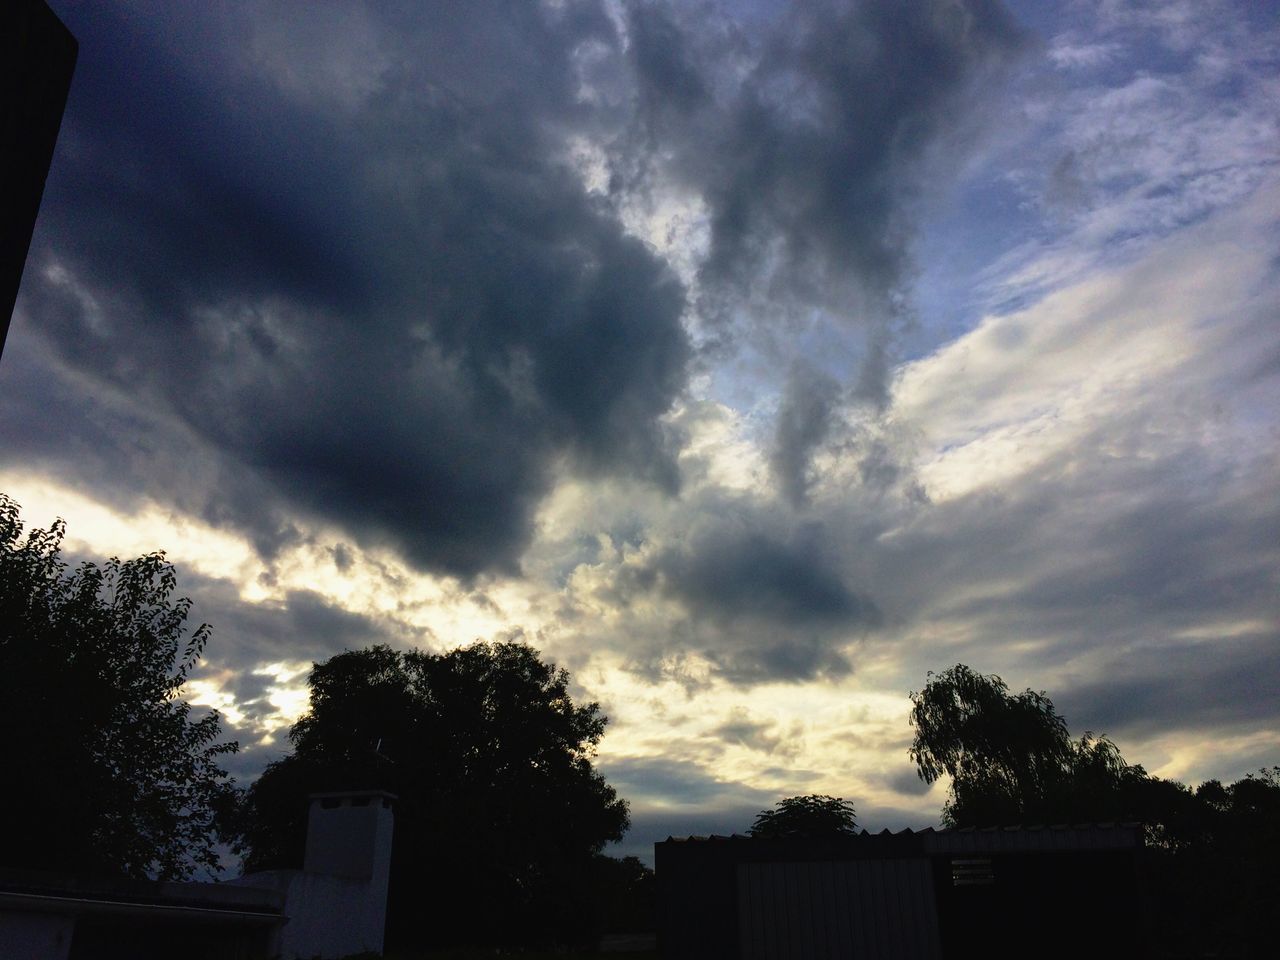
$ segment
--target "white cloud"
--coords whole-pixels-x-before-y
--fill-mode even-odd
[[[1228,383],[1241,376],[1242,355],[1218,348],[1233,335],[1249,333],[1252,293],[1270,269],[1267,238],[1272,220],[1280,211],[1280,190],[1271,189],[1229,215],[1183,233],[1134,264],[1096,273],[1019,312],[989,316],[974,330],[902,370],[895,385],[891,416],[918,430],[923,439],[920,475],[931,497],[946,499],[1015,480],[1055,455],[1069,455],[1073,445],[1114,417],[1128,419],[1145,410],[1152,426],[1177,411],[1167,409],[1173,395],[1208,377]],[[1160,456],[1161,450],[1138,447],[1123,452],[1131,456]],[[1158,446],[1161,437],[1152,434],[1144,439]],[[1207,375],[1205,363],[1223,366]]]

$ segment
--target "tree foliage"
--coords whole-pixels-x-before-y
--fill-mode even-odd
[[[592,757],[607,724],[596,703],[576,704],[568,693],[569,673],[543,662],[532,648],[518,643],[476,644],[445,653],[399,652],[383,645],[345,653],[315,666],[310,677],[310,710],[290,731],[294,753],[271,765],[249,793],[246,840],[248,868],[300,865],[306,793],[320,789],[382,787],[398,794],[388,937],[401,943],[487,941],[497,943],[567,941],[585,932],[584,904],[592,903],[593,861],[608,841],[620,839],[629,823],[626,804],[593,768]]]
[[[855,807],[849,800],[822,795],[806,795],[786,798],[778,802],[773,810],[763,810],[756,817],[749,833],[752,837],[771,839],[794,838],[825,838],[854,835],[857,829]]]
[[[1027,690],[1013,695],[999,676],[978,674],[961,663],[939,674],[931,674],[923,690],[913,694],[910,721],[916,732],[909,753],[922,779],[931,784],[945,774],[950,778],[949,796],[943,811],[944,824],[958,826],[1119,818],[1133,786],[1146,776],[1141,767],[1127,764],[1111,740],[1088,733],[1074,740],[1046,694]]]
[[[654,930],[656,925],[656,879],[654,871],[633,855],[618,858],[601,855],[594,858],[591,881],[594,895],[589,907],[596,914],[594,923],[588,924],[602,932],[621,933],[634,933]]]
[[[85,561],[71,571],[61,557],[64,522],[24,534],[17,503],[0,493],[0,725],[10,733],[10,781],[0,795],[0,823],[5,824],[0,859],[7,866],[170,878],[189,877],[197,867],[216,869],[219,826],[233,799],[231,784],[218,758],[237,749],[234,743],[220,743],[220,718],[213,712],[196,718],[180,694],[211,633],[206,623],[187,634],[188,598],[173,599],[177,576],[162,552],[100,566]]]
[[[1180,783],[1148,775],[1141,766],[1127,764],[1112,741],[1088,734],[1072,740],[1065,722],[1044,692],[1011,693],[999,676],[983,676],[960,664],[930,678],[923,691],[911,694],[915,738],[909,753],[927,783],[947,774],[952,780],[942,819],[949,826],[1078,822],[1134,821],[1143,824],[1146,842],[1142,871],[1147,903],[1142,907],[1155,956],[1262,956],[1274,952],[1273,935],[1267,921],[1280,894],[1280,766],[1264,770],[1227,785],[1211,779],[1193,790]]]
[[[1225,785],[1216,779],[1204,782],[1194,790],[1173,782],[1151,779],[1143,819],[1158,829],[1149,832],[1149,913],[1153,916],[1156,939],[1164,955],[1268,956],[1274,954],[1274,924],[1270,922],[1280,893],[1280,767],[1271,767]]]

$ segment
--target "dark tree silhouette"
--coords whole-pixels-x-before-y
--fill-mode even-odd
[[[290,731],[294,754],[270,766],[248,794],[245,842],[248,868],[300,865],[306,792],[319,789],[379,786],[398,794],[388,934],[389,944],[569,942],[595,934],[587,908],[596,901],[594,860],[607,842],[620,839],[629,822],[625,803],[594,769],[591,761],[607,722],[595,703],[575,704],[568,692],[568,672],[543,662],[532,648],[519,643],[477,644],[446,653],[398,652],[383,645],[341,654],[313,668],[310,710]]]
[[[1274,767],[1226,786],[1213,779],[1193,790],[1180,783],[1147,775],[1141,766],[1126,763],[1111,740],[1087,734],[1073,741],[1065,723],[1043,691],[1012,694],[999,676],[985,676],[961,664],[931,677],[922,692],[911,694],[915,738],[909,753],[927,783],[945,774],[952,778],[943,823],[954,826],[1078,822],[1135,821],[1143,824],[1146,846],[1142,862],[1146,925],[1152,956],[1267,956],[1274,952],[1273,930],[1268,921],[1280,894],[1280,768]]]
[[[0,791],[0,861],[4,866],[183,879],[200,867],[216,869],[219,826],[232,805],[233,789],[217,758],[238,749],[234,743],[219,743],[220,721],[216,712],[196,718],[179,695],[211,632],[206,624],[186,634],[189,599],[171,599],[177,582],[174,569],[159,552],[123,562],[113,557],[100,567],[87,561],[69,572],[60,554],[65,522],[24,534],[17,503],[0,493],[0,728],[9,732],[6,787]]]
[[[623,933],[654,931],[656,918],[656,880],[654,871],[633,856],[617,858],[600,855],[594,859],[592,885],[596,894],[591,908],[596,912],[595,924],[602,932]]]
[[[1213,779],[1192,790],[1169,781],[1149,780],[1143,816],[1156,830],[1148,829],[1148,906],[1156,954],[1167,956],[1261,957],[1275,955],[1274,924],[1270,921],[1280,894],[1280,767],[1271,767],[1226,785]]]
[[[1142,767],[1127,764],[1111,740],[1087,733],[1077,740],[1071,738],[1066,723],[1043,692],[1026,691],[1013,695],[999,676],[978,674],[962,663],[929,678],[922,692],[910,694],[913,706],[909,719],[916,732],[909,754],[923,779],[930,784],[944,774],[950,777],[950,792],[942,814],[945,825],[960,826],[1121,818],[1138,783],[1147,777]]]
[[[849,800],[822,795],[807,795],[788,798],[779,801],[772,810],[763,810],[757,815],[749,833],[752,837],[772,839],[785,838],[822,838],[852,835],[857,831],[855,808]]]

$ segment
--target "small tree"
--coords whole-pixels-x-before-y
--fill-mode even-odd
[[[783,799],[775,805],[775,809],[760,811],[748,833],[753,837],[771,839],[790,838],[825,838],[854,835],[857,829],[854,805],[845,799],[821,795],[807,795]]]
[[[0,794],[0,862],[7,866],[170,878],[188,878],[197,867],[216,868],[219,824],[234,800],[231,784],[217,758],[238,749],[236,743],[219,743],[220,719],[215,712],[196,718],[179,695],[210,634],[207,624],[186,635],[189,599],[170,599],[177,583],[174,569],[159,552],[122,562],[114,557],[101,566],[86,562],[69,572],[60,554],[65,522],[24,534],[17,503],[0,493],[0,725],[10,733],[9,780]]]

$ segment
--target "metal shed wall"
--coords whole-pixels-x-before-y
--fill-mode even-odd
[[[840,958],[908,958],[930,960],[941,956],[932,867],[927,858],[807,862],[746,862],[737,865],[737,884],[740,956],[745,960],[824,960]]]

